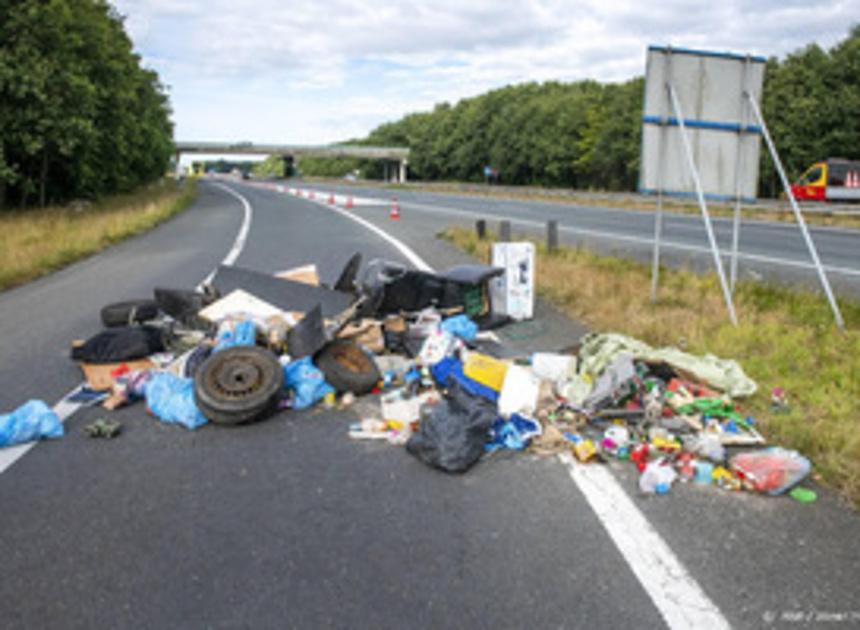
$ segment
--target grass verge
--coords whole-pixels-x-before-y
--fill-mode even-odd
[[[747,281],[738,284],[735,301],[740,324],[735,328],[728,321],[716,274],[699,275],[686,270],[662,269],[659,299],[655,305],[650,302],[650,265],[600,255],[582,248],[562,248],[551,254],[537,241],[536,293],[594,330],[622,332],[657,346],[668,345],[681,346],[696,354],[710,353],[737,360],[760,387],[756,395],[739,403],[758,420],[770,442],[799,450],[812,460],[819,478],[858,507],[860,499],[860,302],[839,299],[846,322],[846,332],[836,329],[826,300],[815,293]],[[472,230],[451,227],[441,235],[464,251],[482,260],[489,260],[490,242],[479,240]],[[789,394],[790,412],[777,414],[770,410],[770,390],[779,385]]]
[[[196,197],[196,181],[187,180],[182,184],[166,179],[129,194],[115,196],[85,207],[51,207],[18,211],[0,211],[0,291],[25,283],[101,250],[124,239],[150,229],[186,208]]]

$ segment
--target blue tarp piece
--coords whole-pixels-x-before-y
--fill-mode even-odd
[[[44,402],[40,400],[31,400],[10,413],[0,415],[0,447],[10,446],[40,439],[58,438],[64,435],[63,425],[55,412]]]
[[[294,409],[304,409],[310,407],[323,398],[326,394],[335,392],[334,388],[325,382],[323,373],[313,364],[310,355],[291,362],[284,367],[284,379],[286,388],[294,391],[295,395],[293,405]]]
[[[536,421],[517,414],[512,414],[508,420],[501,418],[496,419],[490,429],[488,441],[485,446],[486,451],[493,451],[500,448],[505,448],[513,450],[522,450],[527,447],[531,439],[541,434],[541,427]]]
[[[145,396],[148,409],[160,420],[167,423],[179,424],[188,429],[195,429],[209,422],[198,408],[195,401],[194,392],[194,381],[190,378],[181,378],[167,372],[155,372],[145,386]]]

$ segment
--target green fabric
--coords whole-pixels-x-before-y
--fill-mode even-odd
[[[582,337],[579,358],[582,371],[591,375],[596,379],[621,352],[628,352],[637,359],[655,362],[664,362],[678,369],[693,375],[700,381],[724,392],[733,398],[751,396],[757,389],[756,383],[750,379],[736,361],[721,359],[711,354],[700,357],[684,352],[676,348],[668,347],[656,349],[643,342],[628,336],[617,333],[589,333]]]
[[[681,406],[676,410],[681,414],[700,414],[711,417],[728,418],[738,421],[744,421],[744,416],[734,410],[733,406],[720,399],[700,398],[689,404]]]

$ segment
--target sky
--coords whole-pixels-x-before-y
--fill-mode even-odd
[[[176,140],[250,141],[257,143],[322,144],[362,137],[378,125],[445,101],[449,103],[509,84],[532,81],[596,79],[603,82],[620,81],[644,74],[646,46],[654,44],[780,57],[813,42],[827,49],[841,41],[860,18],[860,0],[710,0],[659,0],[575,0],[113,0],[145,65],[157,71],[171,96]]]

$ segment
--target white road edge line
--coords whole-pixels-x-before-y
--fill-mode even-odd
[[[653,245],[653,238],[632,236],[583,228],[580,228],[559,224],[560,231],[607,240],[628,242],[649,246]],[[738,259],[756,261],[777,266],[793,267],[808,270],[815,270],[815,265],[797,260],[739,252]],[[430,213],[445,214],[456,216],[467,216],[477,218],[488,218],[489,213],[485,213],[407,202],[400,202],[401,208],[413,208]],[[710,255],[710,248],[663,240],[662,247]],[[491,215],[492,218],[509,220],[512,224],[516,224],[545,229],[546,223],[525,219],[512,218],[502,215]],[[856,269],[830,265],[824,265],[825,272],[851,276],[860,276],[860,270]],[[726,259],[731,255],[723,250],[721,256]]]
[[[629,497],[616,479],[605,467],[598,465],[583,466],[577,463],[570,453],[559,454],[559,460],[568,470],[572,480],[585,497],[596,516],[671,630],[684,630],[695,628],[721,630],[730,628],[730,624],[683,565],[668,545]],[[433,268],[409,247],[380,228],[345,210],[319,201],[307,200],[335,211],[367,228],[393,245],[421,270],[433,272]]]
[[[668,545],[636,506],[607,468],[598,464],[584,465],[577,463],[570,453],[559,454],[559,459],[567,468],[572,479],[584,496],[668,626],[673,630],[693,628],[728,629],[730,624],[681,563]]]
[[[215,181],[214,185],[230,193],[242,203],[244,211],[243,220],[236,238],[232,247],[220,264],[228,266],[234,264],[244,248],[253,218],[253,209],[245,197],[228,187]],[[40,442],[34,441],[0,449],[0,475],[31,449]],[[79,410],[82,405],[78,403],[69,403],[66,399],[81,388],[83,384],[76,386],[66,394],[53,406],[53,410],[63,422]],[[213,278],[217,270],[217,266],[197,287],[199,289]]]

